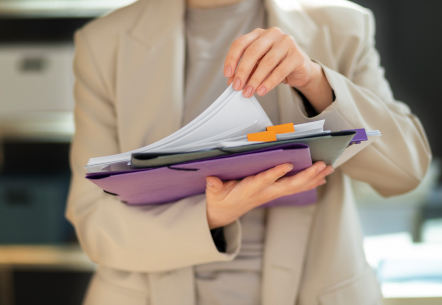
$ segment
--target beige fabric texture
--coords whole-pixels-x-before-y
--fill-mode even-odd
[[[73,177],[66,214],[75,227],[81,245],[90,258],[100,266],[93,279],[85,301],[87,305],[116,304],[195,305],[194,265],[233,260],[238,253],[242,234],[239,220],[226,227],[227,253],[219,253],[213,243],[207,223],[205,195],[197,195],[165,205],[132,207],[123,204],[85,179],[84,167],[89,158],[113,154],[138,148],[159,140],[179,129],[182,115],[185,53],[184,22],[185,5],[183,0],[140,0],[87,25],[76,34],[76,52],[74,66],[76,81],[74,90],[76,130],[72,145],[72,162]],[[328,183],[319,189],[319,199],[316,205],[304,207],[276,207],[268,210],[263,261],[262,305],[320,305],[351,304],[368,305],[381,304],[382,296],[374,275],[365,260],[359,223],[350,184],[351,179],[357,179],[368,183],[383,196],[392,196],[408,192],[417,186],[427,171],[431,157],[430,148],[420,122],[403,103],[395,101],[384,75],[374,44],[374,21],[371,12],[350,2],[337,0],[265,0],[270,26],[277,26],[293,37],[301,48],[313,59],[320,63],[336,95],[335,102],[315,118],[307,118],[300,98],[292,88],[282,84],[277,87],[279,114],[281,123],[293,122],[297,124],[320,119],[326,119],[326,129],[339,130],[355,128],[380,129],[383,137],[341,166],[328,179]]]
[[[226,90],[227,82],[223,72],[224,62],[231,44],[235,39],[252,31],[257,28],[267,28],[265,7],[262,0],[245,0],[238,3],[211,9],[201,9],[187,8],[185,18],[186,51],[183,125],[188,123],[202,112]],[[216,262],[194,266],[196,300],[196,305],[218,304],[239,305],[254,305],[261,304],[262,261],[265,227],[265,217],[266,209],[258,208],[247,213],[240,218],[242,228],[241,245],[239,252],[233,261]],[[277,99],[275,89],[262,97],[257,96],[258,101],[271,120],[273,124],[279,124]],[[237,282],[241,282],[241,289],[238,288]]]

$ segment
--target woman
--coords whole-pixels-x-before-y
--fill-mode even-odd
[[[294,0],[243,0],[188,0],[142,0],[91,23],[77,33],[75,65],[76,132],[72,146],[73,179],[67,212],[68,219],[75,225],[81,245],[90,258],[99,264],[85,300],[85,304],[288,304],[356,304],[365,305],[380,304],[382,297],[376,280],[364,257],[361,234],[350,185],[351,179],[365,181],[384,196],[398,195],[414,189],[424,176],[430,161],[431,153],[421,124],[405,105],[394,100],[374,46],[374,22],[370,12],[348,1]],[[138,148],[162,139],[196,117],[226,88],[226,80],[247,97],[254,94],[274,124],[293,122],[297,124],[325,118],[325,129],[342,130],[355,128],[378,129],[384,134],[381,138],[335,170],[320,162],[293,178],[279,179],[289,167],[287,163],[239,182],[223,182],[215,177],[207,177],[207,193],[160,206],[128,207],[84,179],[84,166],[89,158],[113,154]],[[319,199],[316,204],[304,207],[254,208],[277,196],[298,192],[318,186]]]

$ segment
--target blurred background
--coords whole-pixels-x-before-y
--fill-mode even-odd
[[[73,78],[71,66],[74,49],[72,38],[74,31],[89,21],[119,7],[129,4],[135,0],[0,0],[0,305],[45,304],[80,304],[92,272],[95,268],[78,246],[73,228],[63,217],[70,176],[68,157],[70,141],[75,129],[72,115],[73,103],[72,92]],[[359,0],[355,2],[373,10],[377,21],[377,46],[396,98],[406,103],[421,120],[427,132],[435,159],[424,181],[418,189],[406,195],[388,199],[381,198],[366,184],[354,181],[354,189],[365,236],[364,246],[368,260],[381,282],[386,304],[442,304],[442,188],[440,182],[440,158],[442,154],[442,145],[438,130],[442,130],[442,61],[440,57],[442,50],[442,19],[440,15],[442,1],[438,0]]]

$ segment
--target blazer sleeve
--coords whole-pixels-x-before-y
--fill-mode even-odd
[[[403,103],[395,100],[389,85],[384,76],[384,71],[380,64],[380,58],[375,46],[374,36],[375,32],[374,19],[372,13],[366,9],[364,16],[365,20],[364,25],[360,32],[360,39],[348,39],[348,43],[356,44],[347,48],[358,50],[352,58],[342,58],[341,61],[351,61],[351,69],[347,69],[344,75],[321,64],[324,72],[335,94],[336,98],[332,104],[320,114],[312,118],[307,118],[305,111],[301,110],[307,121],[325,119],[325,128],[334,131],[358,128],[364,128],[368,130],[381,130],[382,137],[360,152],[338,168],[352,178],[369,183],[379,193],[384,196],[398,195],[414,189],[423,178],[429,166],[431,159],[431,151],[423,128],[418,118],[411,113],[409,107]]]
[[[106,86],[92,54],[89,50],[87,37],[81,29],[75,36],[76,48],[74,63],[74,71],[76,78],[74,90],[75,100],[75,120],[76,130],[71,149],[71,159],[72,179],[66,215],[74,226],[82,247],[89,257],[99,264],[116,269],[139,272],[150,272],[170,270],[210,262],[231,260],[238,253],[240,245],[240,226],[238,221],[224,227],[224,234],[227,245],[225,253],[219,252],[212,238],[207,221],[205,195],[199,195],[166,204],[153,206],[128,206],[120,202],[116,197],[106,194],[98,187],[86,179],[84,167],[89,158],[119,153],[116,113],[111,92]]]

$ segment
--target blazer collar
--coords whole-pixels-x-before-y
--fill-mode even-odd
[[[140,16],[133,27],[129,32],[129,36],[150,49],[152,47],[160,40],[169,36],[178,23],[182,23],[184,19],[185,7],[185,0],[138,0],[145,2],[143,10]]]
[[[176,24],[183,22],[185,11],[185,0],[138,0],[144,2],[144,6],[143,11],[130,32],[131,37],[144,45],[148,48],[154,46],[157,41],[165,37],[172,31]],[[266,9],[269,14],[269,26],[278,26],[285,32],[293,36],[297,43],[302,47],[308,46],[317,34],[318,28],[316,24],[306,12],[300,1],[276,0],[264,0]]]
[[[265,0],[265,4],[269,19],[269,26],[276,26],[281,28],[285,33],[290,35],[294,38],[298,45],[304,48],[310,45],[318,31],[318,27],[316,24],[307,13],[301,1],[277,0]]]

